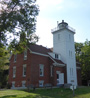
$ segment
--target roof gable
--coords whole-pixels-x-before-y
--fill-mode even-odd
[[[32,52],[42,53],[40,54],[47,54],[48,56],[48,52],[52,52],[50,48],[43,47],[42,45],[31,44],[30,43],[29,48]]]

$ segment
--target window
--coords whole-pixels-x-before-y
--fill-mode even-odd
[[[22,87],[25,87],[26,85],[26,81],[22,81]]]
[[[72,77],[73,75],[73,67],[72,69]]]
[[[58,54],[55,54],[55,58],[58,59]]]
[[[23,77],[27,76],[26,75],[26,64],[24,64],[23,67]]]
[[[14,62],[16,62],[17,56],[17,54],[15,54],[14,57]]]
[[[69,50],[69,57],[72,57],[72,51]]]
[[[40,76],[44,76],[44,65],[42,64],[41,63],[39,67],[40,69]]]
[[[70,76],[72,74],[71,69],[70,67]]]
[[[60,34],[58,34],[58,40],[60,40]]]
[[[70,75],[73,76],[73,68],[70,68]]]
[[[69,33],[69,40],[71,40],[71,35]]]
[[[24,53],[24,60],[27,60],[27,50],[25,50]]]
[[[13,81],[12,84],[12,88],[16,87],[15,86],[15,81]]]
[[[13,78],[17,77],[16,76],[16,66],[14,66],[13,69]]]
[[[70,49],[69,51],[69,57],[70,55]]]
[[[51,78],[53,75],[53,66],[51,66]]]
[[[72,50],[71,52],[71,58],[72,56]]]
[[[39,87],[43,87],[44,81],[45,80],[39,80]]]

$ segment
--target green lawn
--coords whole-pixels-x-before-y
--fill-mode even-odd
[[[59,88],[53,88],[52,90],[50,89],[36,89],[35,91],[31,90],[30,92],[19,90],[0,90],[0,98],[73,98],[73,92],[69,89]],[[75,90],[75,97],[74,98],[90,98],[90,87],[82,87],[84,88],[79,88]]]

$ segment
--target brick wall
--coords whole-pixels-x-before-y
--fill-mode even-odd
[[[54,62],[48,57],[47,56],[43,56],[35,54],[30,53],[29,49],[27,52],[28,56],[27,54],[27,60],[24,60],[24,54],[22,53],[23,54],[18,54],[17,56],[17,60],[14,64],[14,56],[13,54],[10,60],[10,64],[9,75],[9,79],[8,81],[11,85],[12,81],[15,81],[15,86],[17,87],[21,87],[22,85],[22,81],[26,81],[26,85],[31,84],[33,84],[38,87],[39,85],[39,80],[44,80],[44,84],[49,83],[50,83],[55,86],[56,84],[57,86],[57,76],[56,71],[61,71],[59,72],[64,73],[64,83],[68,82],[67,81],[66,71],[66,67],[58,67],[54,66],[53,65]],[[40,76],[39,73],[39,64],[43,64],[44,66],[44,76]],[[27,69],[26,73],[26,77],[23,77],[23,64],[27,64],[26,71]],[[16,76],[14,79],[13,76],[13,66],[16,66]],[[51,78],[51,71],[50,67],[53,66],[53,70],[53,75]]]

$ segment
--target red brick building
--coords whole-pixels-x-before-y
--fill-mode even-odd
[[[13,55],[12,56],[10,60],[9,78],[8,82],[10,83],[8,84],[11,84],[13,88],[16,87],[23,87],[23,88],[27,86],[28,84],[32,84],[36,86],[37,87],[42,87],[46,84],[49,83],[53,85],[54,86],[61,84],[63,84],[67,83],[66,66],[61,60],[57,60],[59,59],[55,56],[57,58],[53,58],[48,54],[52,52],[51,49],[48,49],[42,46],[36,45],[30,45],[28,49],[21,54]],[[80,70],[79,66],[77,70],[78,76],[77,74],[78,78],[78,85],[82,84],[81,83],[80,76]],[[59,76],[61,72],[61,75],[64,75],[63,79],[59,80],[59,78],[58,74]]]

